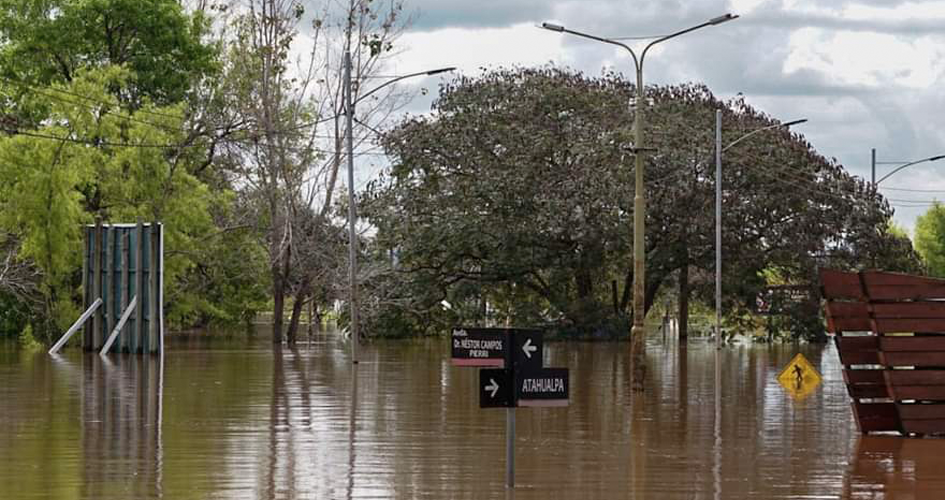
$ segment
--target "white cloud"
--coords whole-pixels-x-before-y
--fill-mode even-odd
[[[934,18],[945,19],[945,1],[933,1],[929,2],[908,2],[896,5],[886,5],[881,7],[859,4],[853,4],[846,7],[843,11],[843,17],[852,20],[872,20],[877,19],[889,21],[903,21]]]
[[[912,40],[903,39],[892,35],[866,32],[833,32],[818,28],[803,28],[792,33],[789,40],[789,54],[784,62],[783,71],[788,74],[806,69],[818,72],[841,84],[883,87],[891,84],[916,88],[928,88],[943,76],[943,48],[928,37]]]
[[[445,66],[454,66],[464,73],[471,74],[477,73],[483,67],[511,66],[515,65],[532,66],[554,61],[559,61],[563,54],[561,37],[530,24],[518,24],[507,27],[481,29],[463,28],[448,28],[432,31],[407,33],[399,41],[404,50],[392,66],[396,73],[407,73]]]

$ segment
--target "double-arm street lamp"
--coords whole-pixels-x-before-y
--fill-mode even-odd
[[[345,70],[344,74],[345,88],[346,141],[348,165],[347,185],[348,195],[349,280],[350,324],[349,329],[351,344],[352,363],[359,363],[358,349],[360,340],[357,295],[357,240],[355,227],[356,221],[356,211],[354,193],[354,170],[353,137],[354,108],[356,104],[384,88],[405,79],[420,76],[429,76],[452,71],[456,68],[450,67],[408,74],[392,78],[354,100],[352,94],[352,63],[350,51],[345,51]]]
[[[722,123],[722,111],[717,109],[716,114],[716,207],[716,280],[715,288],[716,324],[716,348],[721,349],[721,309],[722,253],[721,230],[722,186],[722,153],[742,141],[758,133],[778,128],[785,128],[806,122],[807,118],[766,126],[749,132],[739,137],[724,147],[722,147],[721,133]]]
[[[886,179],[905,168],[919,163],[928,162],[932,162],[945,159],[945,155],[938,155],[908,162],[876,162],[876,149],[872,147],[871,154],[871,181],[874,187]],[[898,165],[898,166],[878,180],[876,180],[876,165]]]
[[[634,119],[635,185],[633,227],[633,323],[631,331],[631,350],[632,384],[633,390],[642,391],[645,372],[645,324],[645,282],[644,223],[645,219],[644,186],[644,165],[643,156],[645,152],[643,131],[646,102],[643,79],[643,63],[646,55],[650,48],[657,44],[679,36],[705,27],[718,25],[739,17],[731,14],[725,14],[711,19],[698,25],[656,38],[644,47],[639,58],[629,46],[619,41],[567,29],[563,26],[545,22],[540,26],[548,30],[569,34],[621,47],[629,52],[634,62],[636,73],[636,89]]]

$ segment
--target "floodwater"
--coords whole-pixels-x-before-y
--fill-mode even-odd
[[[721,350],[718,374],[714,346],[695,339],[682,349],[675,340],[650,342],[648,383],[644,395],[630,392],[627,343],[545,343],[544,366],[570,368],[571,400],[567,408],[520,408],[516,410],[516,488],[506,489],[505,409],[479,409],[477,369],[451,366],[448,339],[367,344],[361,349],[362,361],[355,369],[350,363],[346,344],[329,334],[295,349],[274,349],[265,339],[224,341],[193,338],[172,340],[164,360],[116,354],[105,360],[73,349],[58,356],[0,348],[0,499],[359,499],[374,498],[483,499],[740,499],[925,499],[945,499],[945,440],[859,436],[852,418],[836,353],[831,346],[734,345]],[[805,399],[794,401],[775,380],[779,370],[801,351],[823,375],[823,384]]]

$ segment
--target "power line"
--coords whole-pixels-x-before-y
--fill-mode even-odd
[[[945,193],[945,190],[933,190],[917,189],[901,188],[893,187],[879,186],[879,190],[880,189],[895,191],[907,192],[928,193]]]
[[[9,134],[63,142],[67,142],[85,145],[94,146],[141,148],[175,149],[176,148],[193,147],[197,145],[194,144],[186,144],[182,143],[170,144],[125,143],[113,142],[101,139],[87,139],[52,135],[16,130],[4,129]]]
[[[74,101],[59,96],[53,95],[44,90],[40,90],[25,83],[0,76],[0,80],[16,85],[29,91],[35,94],[41,95],[59,101],[117,117],[121,119],[146,125],[167,131],[175,132],[186,132],[181,129],[151,122],[139,119],[132,116],[103,109],[98,106],[114,106],[117,104],[85,96],[79,94],[50,87],[53,92],[57,92],[78,97],[89,102],[94,102],[97,106]],[[162,116],[173,118],[177,120],[182,120],[182,117],[177,117],[162,114]],[[144,110],[138,110],[142,113],[146,113]]]

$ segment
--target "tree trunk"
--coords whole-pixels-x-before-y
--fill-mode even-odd
[[[291,250],[291,246],[287,246],[281,258],[276,259],[272,266],[274,310],[273,319],[273,343],[282,343],[283,337],[284,304],[287,284],[290,270]],[[279,255],[277,252],[273,255]]]
[[[690,296],[689,269],[688,262],[679,269],[679,272],[679,324],[679,342],[686,342],[688,335],[689,300]]]
[[[290,321],[287,332],[287,343],[294,345],[297,340],[297,335],[300,323],[300,319],[307,296],[307,292],[300,291],[297,295],[294,302]]]
[[[274,344],[281,344],[283,339],[282,331],[284,302],[285,292],[284,282],[279,264],[277,263],[272,267],[273,287],[273,298],[274,304],[272,330],[272,338]]]

